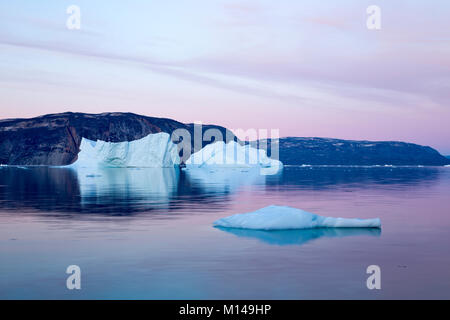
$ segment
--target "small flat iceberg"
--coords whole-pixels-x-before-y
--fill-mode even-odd
[[[150,134],[141,139],[115,143],[98,140],[94,141],[88,139],[82,138],[80,149],[77,160],[70,166],[75,168],[92,167],[113,167],[118,168],[131,167],[154,168],[161,168],[174,167],[180,165],[180,158],[178,152],[178,147],[172,142],[169,133],[162,133]]]
[[[208,145],[207,145],[199,151],[191,155],[189,159],[185,163],[187,168],[207,168],[211,167],[228,168],[243,168],[260,167],[260,175],[276,175],[283,167],[282,162],[268,157],[265,150],[252,147],[251,145],[242,145],[234,141],[227,142],[219,141]]]
[[[252,212],[232,215],[215,221],[213,225],[217,227],[232,228],[260,230],[278,230],[301,229],[324,228],[381,228],[381,222],[379,218],[370,219],[344,218],[337,218],[320,216],[303,210],[286,206],[277,206],[273,205]]]

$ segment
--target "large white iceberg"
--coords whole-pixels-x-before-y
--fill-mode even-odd
[[[371,219],[354,219],[326,217],[321,216],[299,209],[286,206],[277,206],[273,205],[252,212],[240,214],[236,214],[228,217],[222,218],[214,222],[214,226],[233,228],[264,230],[302,229],[321,228],[381,228],[381,222],[379,218]]]
[[[148,167],[153,168],[174,167],[180,164],[180,158],[178,152],[178,147],[172,142],[169,133],[163,133],[150,134],[143,138],[138,140],[121,142],[117,143],[101,141],[101,140],[94,141],[82,138],[80,149],[77,160],[70,166],[75,167]]]
[[[227,142],[219,141],[207,145],[199,151],[191,155],[189,159],[185,163],[187,168],[221,167],[231,167],[235,168],[240,167],[244,168],[257,167],[261,168],[260,172],[261,174],[270,175],[275,174],[283,168],[283,165],[281,161],[269,158],[264,149],[253,148],[251,145],[242,145],[234,141]]]

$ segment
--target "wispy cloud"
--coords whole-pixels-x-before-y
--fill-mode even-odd
[[[365,112],[370,112],[375,122],[404,113],[414,112],[416,119],[450,115],[448,103],[450,95],[450,25],[448,18],[450,3],[443,1],[431,4],[412,0],[402,7],[387,0],[379,0],[383,16],[382,29],[376,32],[365,29],[366,5],[360,1],[350,0],[339,2],[305,2],[257,0],[228,1],[222,0],[207,1],[201,8],[189,0],[158,2],[135,1],[129,5],[104,1],[79,1],[82,11],[82,30],[74,32],[65,28],[66,12],[63,4],[44,0],[38,4],[21,1],[0,5],[0,74],[2,83],[13,82],[33,96],[33,86],[48,84],[75,95],[80,93],[71,88],[77,85],[88,91],[77,70],[85,68],[95,81],[97,90],[117,94],[117,87],[129,88],[133,78],[155,82],[160,90],[147,92],[136,81],[133,100],[146,100],[150,94],[156,94],[161,101],[172,101],[173,97],[162,93],[177,90],[184,93],[179,101],[201,101],[201,97],[189,92],[193,88],[206,94],[209,109],[223,108],[224,101],[261,108],[261,113],[268,116],[276,110],[281,122],[293,132],[299,128],[329,128],[326,135],[340,136],[327,115],[340,115],[341,127],[350,125],[343,115],[354,118],[354,132],[372,132],[380,126],[366,122]],[[415,135],[414,128],[418,124],[398,120],[403,131]],[[107,105],[116,102],[105,93],[99,103]],[[261,117],[247,120],[252,126],[262,122]],[[430,128],[429,137],[443,140]],[[182,110],[179,106],[170,105],[170,110]],[[115,73],[118,77],[108,76],[113,68]],[[301,120],[295,121],[296,113],[301,114]],[[119,77],[123,71],[128,82]],[[438,135],[450,133],[442,129]],[[19,105],[21,97],[15,96],[16,101]],[[200,119],[205,114],[197,110]]]

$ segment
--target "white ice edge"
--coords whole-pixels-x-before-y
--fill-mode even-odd
[[[177,146],[172,142],[169,133],[160,132],[162,133],[150,134],[141,139],[116,143],[99,140],[95,141],[83,138],[80,145],[80,150],[77,160],[70,166],[75,168],[92,167],[120,167],[161,168],[174,167],[180,164],[180,159]]]
[[[283,162],[268,157],[265,150],[252,147],[251,145],[242,145],[234,141],[227,142],[219,141],[208,145],[207,145],[199,151],[191,155],[189,159],[186,162],[186,168],[190,169],[199,168],[245,168],[260,167],[260,175],[274,175],[278,173],[283,169]]]
[[[221,227],[246,229],[265,230],[305,229],[316,228],[381,228],[381,221],[379,218],[369,219],[347,218],[337,218],[320,216],[303,210],[286,206],[277,206],[273,205],[252,212],[236,214],[214,221],[213,225]]]

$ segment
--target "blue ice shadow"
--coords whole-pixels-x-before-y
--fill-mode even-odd
[[[285,245],[302,245],[316,239],[324,237],[331,238],[337,238],[357,236],[366,236],[379,237],[381,234],[381,229],[377,228],[323,228],[307,229],[285,230],[258,230],[234,228],[214,227],[216,228],[243,238],[252,238],[257,239],[267,244],[284,246]]]

